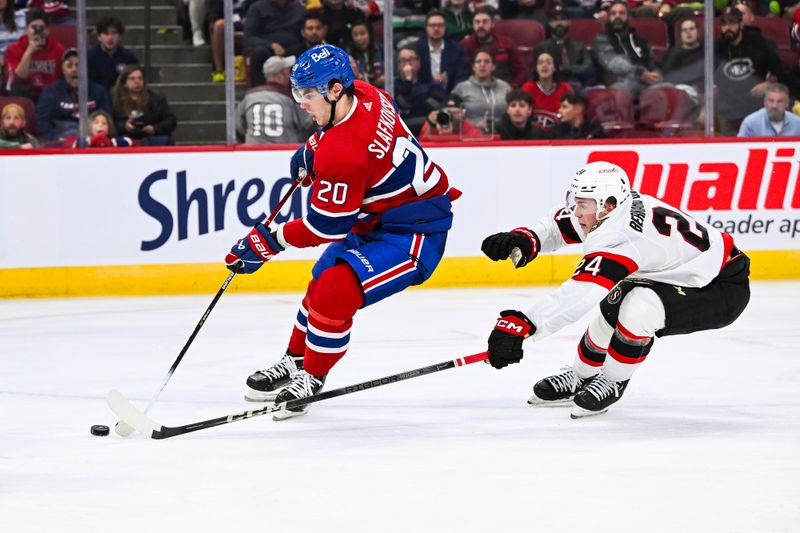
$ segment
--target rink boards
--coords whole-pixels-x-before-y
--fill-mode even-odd
[[[35,155],[8,154],[0,158],[0,297],[184,293],[215,292],[227,274],[221,262],[227,250],[276,204],[288,186],[289,149],[218,148],[129,151],[39,152]],[[427,150],[464,194],[454,205],[455,220],[443,262],[426,287],[458,287],[560,283],[573,272],[581,249],[575,247],[540,258],[526,269],[514,270],[509,263],[496,264],[480,256],[480,241],[491,233],[534,223],[552,206],[563,203],[565,189],[575,169],[588,161],[605,160],[620,164],[633,178],[633,188],[660,198],[732,234],[738,246],[752,257],[754,279],[788,279],[800,277],[800,168],[798,141],[688,140],[676,143],[640,141],[633,145],[621,142],[500,144],[491,146],[463,143],[456,146],[431,146]],[[229,291],[276,291],[304,289],[319,249],[288,250],[254,276],[237,276]],[[305,215],[311,189],[296,191],[277,219],[281,222]]]

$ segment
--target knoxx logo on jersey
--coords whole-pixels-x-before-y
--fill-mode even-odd
[[[159,226],[158,234],[151,238],[141,240],[141,251],[151,251],[159,249],[177,233],[177,241],[187,240],[190,234],[202,235],[222,231],[234,221],[232,214],[241,226],[250,227],[265,220],[269,212],[277,205],[285,191],[293,183],[290,177],[282,177],[272,182],[256,177],[242,182],[235,179],[190,189],[186,170],[180,170],[171,175],[169,170],[161,169],[151,173],[142,181],[138,191],[138,204],[145,215],[155,220]],[[280,223],[302,217],[307,212],[309,199],[303,200],[303,193],[298,188],[274,221]]]

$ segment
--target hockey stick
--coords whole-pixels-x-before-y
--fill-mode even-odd
[[[169,381],[184,356],[208,317],[220,298],[236,275],[236,273],[232,271],[227,277],[216,294],[176,359],[168,371],[161,384],[150,400],[143,413],[146,414],[154,404]],[[292,194],[300,184],[304,176],[300,176],[291,186],[278,203],[264,223],[265,226],[269,226],[280,211],[283,206]],[[121,420],[115,424],[115,432],[122,437],[129,437],[136,428]]]
[[[164,439],[188,433],[288,409],[299,407],[324,400],[390,384],[485,360],[489,357],[487,352],[480,353],[442,362],[424,367],[327,391],[309,397],[292,400],[277,406],[273,405],[185,425],[172,427],[164,426],[154,421],[137,409],[117,390],[110,391],[107,396],[107,403],[117,416],[140,432],[154,439]]]

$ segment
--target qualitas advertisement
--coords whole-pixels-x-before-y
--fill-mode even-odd
[[[0,268],[198,263],[221,262],[231,245],[268,214],[291,184],[287,171],[292,150],[221,149],[210,151],[124,152],[15,155],[0,156]],[[551,206],[563,203],[567,184],[575,170],[588,161],[606,160],[621,165],[633,179],[632,188],[657,197],[733,235],[738,246],[745,250],[800,250],[800,144],[796,142],[710,142],[568,145],[460,146],[426,148],[448,174],[451,184],[465,193],[454,205],[455,221],[448,242],[446,257],[480,256],[480,242],[489,233],[535,223]],[[281,222],[305,215],[312,188],[297,190],[275,221]],[[320,250],[289,250],[275,260],[314,259]]]

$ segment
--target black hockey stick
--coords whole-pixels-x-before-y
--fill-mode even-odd
[[[143,412],[145,414],[150,410],[171,378],[177,367],[187,352],[192,343],[208,317],[220,298],[236,275],[236,273],[232,271],[227,277],[214,297],[209,305],[176,359],[168,371],[159,388],[154,394]],[[272,211],[264,223],[265,226],[269,226],[280,211],[280,210],[304,178],[300,177],[291,184],[291,186]],[[131,435],[135,428],[128,424],[122,419],[115,424],[115,432],[122,437],[126,437]]]
[[[117,416],[140,432],[154,439],[164,439],[184,434],[275,412],[303,406],[320,401],[398,382],[485,360],[489,357],[487,352],[480,353],[442,362],[424,367],[327,391],[310,397],[293,400],[277,405],[273,405],[185,425],[172,427],[164,426],[154,421],[137,409],[118,390],[113,390],[107,394],[107,403]]]

